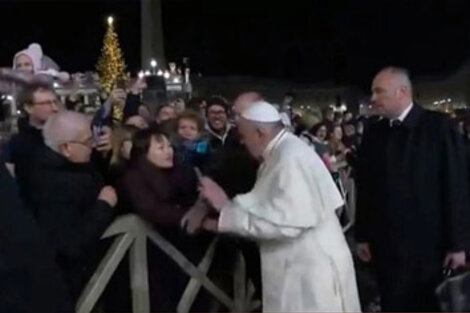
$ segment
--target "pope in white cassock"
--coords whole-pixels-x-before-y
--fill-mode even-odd
[[[257,241],[260,247],[263,290],[263,311],[268,312],[359,312],[360,307],[352,258],[336,214],[334,210],[343,205],[343,200],[330,174],[316,153],[302,141],[285,130],[282,125],[280,115],[273,106],[265,102],[257,102],[242,112],[237,124],[242,140],[251,154],[261,162],[256,183],[252,191],[246,194],[238,195],[231,202],[223,190],[208,177],[201,178],[201,192],[212,205],[221,212],[218,220],[205,220],[203,227],[208,230],[235,234],[251,238]]]

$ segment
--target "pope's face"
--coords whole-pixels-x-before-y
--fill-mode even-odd
[[[262,156],[264,149],[265,149],[263,140],[263,136],[256,128],[253,124],[246,120],[241,118],[237,121],[238,133],[239,133],[241,142],[244,144],[249,152],[255,159],[260,160]]]

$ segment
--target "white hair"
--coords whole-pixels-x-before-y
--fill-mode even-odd
[[[410,77],[409,71],[407,69],[398,67],[390,66],[381,70],[380,72],[383,73],[387,72],[395,76],[399,79],[399,83],[403,86],[408,87],[411,91],[412,89],[412,83]]]
[[[90,127],[90,122],[87,116],[83,114],[71,111],[62,111],[50,117],[47,121],[43,128],[43,134],[46,145],[58,153],[60,145],[78,139],[80,133]]]

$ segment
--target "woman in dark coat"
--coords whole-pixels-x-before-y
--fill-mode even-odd
[[[189,236],[182,227],[182,220],[189,210],[198,206],[197,178],[192,168],[185,168],[173,162],[173,149],[166,135],[157,129],[147,129],[139,132],[134,136],[131,154],[131,167],[122,180],[120,190],[124,190],[133,210],[155,226],[156,230],[169,241],[191,261],[196,264],[200,261],[206,250],[211,238],[208,234],[206,235]],[[189,278],[175,263],[158,248],[154,248],[149,251],[150,259],[150,283],[152,295],[152,311],[175,311]],[[201,221],[205,214],[200,216]]]

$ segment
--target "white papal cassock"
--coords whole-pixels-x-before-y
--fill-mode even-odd
[[[237,234],[255,239],[259,242],[261,257],[263,292],[263,312],[338,312],[342,311],[355,312],[360,311],[356,281],[352,258],[340,225],[334,210],[343,205],[343,200],[330,174],[316,153],[302,141],[284,130],[273,139],[265,150],[255,186],[251,192],[238,196],[220,211],[219,231]]]

